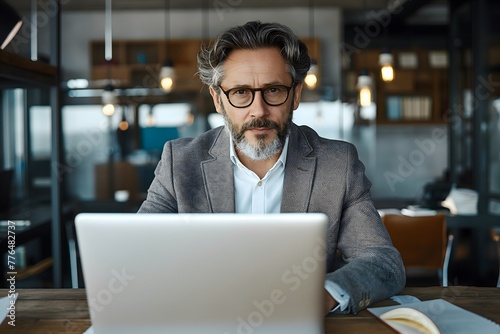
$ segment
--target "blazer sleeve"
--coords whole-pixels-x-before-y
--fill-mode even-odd
[[[142,204],[137,213],[178,213],[176,196],[175,195],[173,178],[172,147],[172,142],[167,142],[164,147],[160,160],[155,170],[155,176],[148,190],[146,199]]]
[[[345,191],[342,214],[339,228],[337,249],[341,252],[345,265],[327,275],[326,279],[336,283],[350,295],[350,301],[345,313],[355,313],[373,303],[387,298],[401,291],[405,284],[406,278],[403,263],[400,255],[393,245],[386,229],[381,221],[380,217],[372,202],[370,190],[371,182],[366,178],[364,166],[358,158],[357,151],[353,145],[349,145],[347,157],[347,165],[345,179]]]

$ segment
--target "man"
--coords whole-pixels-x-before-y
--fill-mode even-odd
[[[224,116],[225,126],[210,130],[194,139],[183,138],[166,143],[147,197],[138,212],[193,213],[228,213],[323,212],[329,217],[325,314],[331,310],[355,313],[376,301],[387,298],[400,291],[405,283],[405,274],[400,255],[394,247],[371,200],[370,183],[364,175],[364,166],[358,159],[356,149],[348,143],[321,138],[309,127],[295,125],[292,121],[293,110],[298,108],[304,78],[310,66],[307,48],[288,27],[274,23],[249,22],[245,25],[232,28],[221,34],[210,48],[203,48],[197,56],[200,79],[208,85],[216,110]],[[341,252],[346,264],[339,269],[333,270],[337,249]]]

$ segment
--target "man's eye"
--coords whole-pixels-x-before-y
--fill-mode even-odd
[[[283,91],[283,88],[279,86],[272,86],[274,87],[270,87],[266,89],[266,92],[269,93],[276,94],[274,93],[279,93]]]
[[[249,90],[247,89],[236,89],[232,91],[232,95],[247,95],[249,92]]]

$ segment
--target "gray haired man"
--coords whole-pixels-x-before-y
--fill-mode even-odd
[[[166,143],[147,196],[139,211],[147,213],[253,213],[321,212],[329,217],[327,237],[327,273],[325,281],[325,314],[331,311],[356,313],[370,304],[398,293],[405,285],[405,272],[400,255],[393,245],[372,202],[370,191],[371,184],[364,174],[364,167],[358,158],[356,149],[352,144],[322,138],[308,126],[298,126],[292,122],[293,110],[298,108],[304,78],[310,66],[307,47],[294,34],[291,29],[281,24],[254,21],[227,30],[220,35],[211,46],[202,48],[198,55],[199,78],[209,87],[216,111],[224,116],[225,126],[210,130],[195,138],[183,138]],[[347,264],[337,269],[334,264],[338,250]]]

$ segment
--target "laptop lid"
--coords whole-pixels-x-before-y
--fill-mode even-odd
[[[324,333],[324,284],[326,264],[326,216],[322,214],[275,214],[259,215],[237,214],[98,214],[84,213],[77,216],[75,222],[92,325],[95,333],[205,333],[229,334]]]

